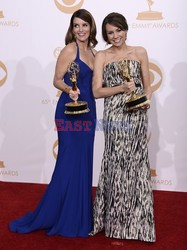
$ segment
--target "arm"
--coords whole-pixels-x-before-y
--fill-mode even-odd
[[[67,85],[64,81],[64,76],[67,71],[67,70],[69,63],[73,61],[74,60],[76,51],[73,45],[71,44],[69,44],[61,51],[56,64],[54,78],[53,83],[56,88],[68,94],[70,93],[71,87]]]
[[[141,73],[142,81],[144,89],[145,92],[149,100],[150,99],[151,99],[152,92],[151,90],[150,81],[149,66],[149,62],[147,52],[144,47],[138,47],[137,52],[137,56],[141,64]]]
[[[125,92],[126,91],[132,91],[133,88],[134,90],[134,84],[133,82],[129,82],[115,87],[103,87],[103,72],[105,61],[105,51],[98,51],[95,57],[94,65],[93,82],[92,80],[93,86],[93,93],[95,98],[103,98],[111,96],[116,94]]]

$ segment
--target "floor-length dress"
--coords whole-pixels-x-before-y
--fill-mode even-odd
[[[92,92],[92,80],[93,70],[79,58],[79,47],[77,45],[77,53],[75,61],[79,64],[80,70],[77,85],[80,90],[79,100],[87,101],[90,112],[84,114],[70,115],[64,114],[66,103],[72,101],[66,93],[62,93],[57,104],[55,119],[58,132],[58,142],[59,142],[57,159],[54,171],[50,182],[42,198],[34,211],[28,213],[24,216],[11,222],[9,225],[11,231],[19,233],[28,233],[35,230],[44,229],[46,230],[47,235],[60,235],[70,237],[87,237],[91,230],[92,222],[92,179],[93,157],[93,146],[95,133],[96,111],[95,101]],[[68,74],[66,73],[64,77],[64,81],[71,86]]]
[[[104,99],[104,110],[103,121],[104,127],[105,145],[98,185],[94,202],[93,221],[92,235],[104,230],[107,237],[123,239],[133,239],[151,242],[155,242],[155,231],[153,207],[153,200],[149,162],[148,158],[147,137],[147,132],[148,122],[147,111],[140,111],[128,112],[125,104],[130,97],[129,93],[120,93]],[[113,87],[125,83],[118,66],[118,62],[110,62],[104,66],[103,83],[108,87]],[[137,86],[136,93],[143,93],[143,89],[140,70],[141,64],[135,60],[125,60],[130,70],[130,74]]]

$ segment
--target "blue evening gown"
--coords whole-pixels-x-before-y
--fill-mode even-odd
[[[47,235],[60,235],[68,237],[87,237],[92,228],[92,180],[93,158],[93,146],[95,133],[96,113],[96,107],[94,98],[92,92],[92,80],[93,70],[79,58],[79,47],[77,45],[77,53],[75,61],[79,64],[80,70],[77,85],[80,90],[79,100],[87,101],[90,112],[85,114],[73,115],[64,114],[66,103],[72,101],[66,93],[62,93],[57,104],[55,118],[58,131],[58,139],[59,143],[58,150],[58,154],[55,168],[50,182],[42,198],[34,211],[28,213],[24,216],[13,221],[9,224],[9,227],[12,232],[23,233],[28,233],[37,230],[45,229]],[[66,73],[64,77],[65,82],[71,86],[68,74]]]

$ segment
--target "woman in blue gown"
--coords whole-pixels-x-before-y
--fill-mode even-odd
[[[58,102],[55,115],[55,120],[58,133],[58,154],[55,168],[50,182],[42,198],[34,211],[28,213],[24,216],[13,221],[8,225],[12,232],[23,233],[28,233],[37,230],[45,229],[47,235],[60,235],[68,237],[87,237],[92,228],[92,179],[93,157],[93,146],[95,133],[96,111],[95,100],[92,93],[92,82],[93,66],[95,50],[93,49],[97,43],[95,22],[90,12],[84,9],[80,9],[73,14],[71,18],[69,27],[65,39],[66,45],[62,50],[58,58],[55,71],[54,82],[54,86],[62,91],[61,95]],[[80,101],[86,101],[90,110],[88,113],[78,114],[73,115],[69,114],[65,114],[65,104],[77,99]],[[73,61],[79,64],[80,71],[77,81],[77,90],[72,90],[72,85],[67,71],[68,65]]]

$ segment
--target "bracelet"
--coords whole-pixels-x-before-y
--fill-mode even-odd
[[[73,89],[70,87],[66,87],[66,92],[69,96],[71,90]]]

